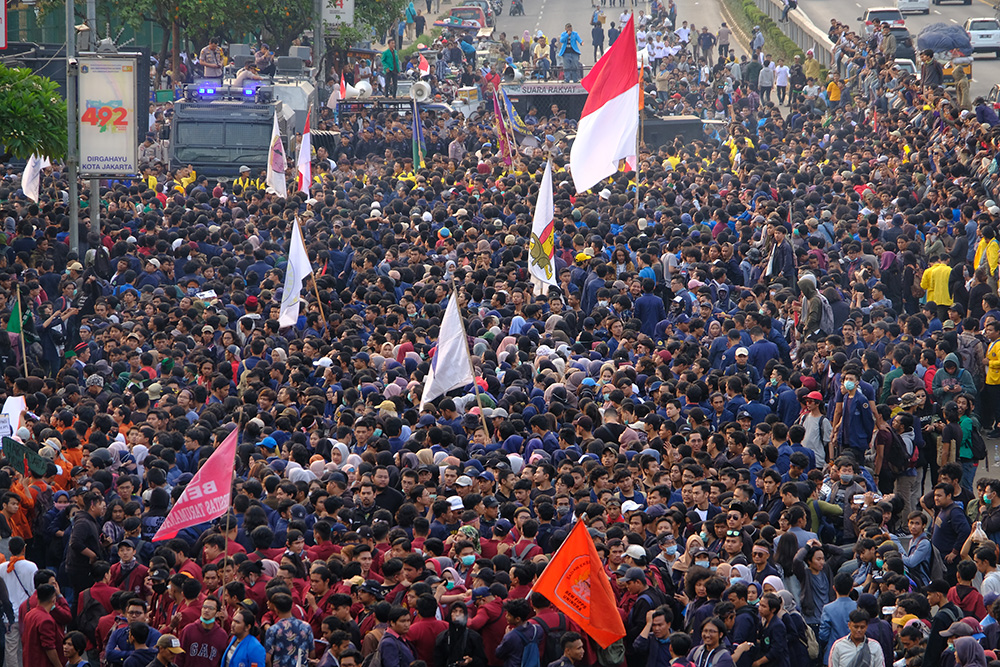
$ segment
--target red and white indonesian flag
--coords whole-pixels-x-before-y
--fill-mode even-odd
[[[639,106],[640,88],[635,44],[634,19],[630,18],[617,39],[582,81],[589,94],[578,127],[577,135],[570,153],[571,174],[577,191],[584,192],[616,172],[620,160],[636,155],[636,144],[639,125]]]
[[[418,68],[421,78],[424,77],[429,76],[430,72],[430,67],[429,63],[426,59],[423,54],[420,54]]]
[[[237,450],[238,428],[234,428],[192,478],[152,539],[153,542],[174,538],[182,530],[208,522],[225,514],[230,509],[232,482]]]
[[[310,125],[311,109],[307,112],[307,116],[297,158],[297,192],[304,192],[308,197],[310,185],[312,181],[311,172],[311,138]]]

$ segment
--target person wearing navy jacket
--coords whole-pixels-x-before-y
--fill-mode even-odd
[[[761,657],[753,662],[753,667],[790,667],[787,640],[786,627],[778,614],[782,608],[782,600],[771,592],[761,598],[759,604],[759,611],[762,622],[759,638],[756,643],[749,641],[740,644],[733,653],[733,659],[738,663],[743,654],[757,646]]]
[[[411,617],[408,610],[396,604],[390,611],[388,628],[379,643],[377,650],[383,667],[408,667],[414,660],[414,654],[411,647],[404,637],[407,633],[411,624]]]
[[[223,654],[221,667],[263,667],[266,663],[266,653],[264,648],[256,637],[254,631],[255,619],[253,613],[242,608],[234,614],[231,625],[233,636]]]

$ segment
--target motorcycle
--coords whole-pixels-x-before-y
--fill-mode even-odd
[[[509,15],[512,16],[524,16],[525,13],[522,0],[512,0]]]

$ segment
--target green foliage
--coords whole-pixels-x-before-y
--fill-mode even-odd
[[[67,148],[67,104],[61,97],[56,83],[49,79],[35,75],[29,69],[9,68],[0,63],[0,144],[5,152],[20,159],[27,159],[34,153],[59,160],[65,156]]]
[[[369,26],[378,35],[392,27],[396,20],[401,17],[404,9],[408,5],[408,0],[356,0],[355,9],[355,26]]]
[[[765,51],[769,52],[776,57],[783,57],[787,62],[791,62],[794,56],[798,55],[804,58],[804,54],[801,48],[785,35],[774,21],[756,6],[754,0],[727,0],[727,4],[739,20],[747,27],[759,24],[765,37]]]

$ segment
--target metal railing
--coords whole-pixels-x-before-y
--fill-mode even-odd
[[[799,9],[788,11],[788,22],[780,22],[784,8],[783,0],[754,0],[757,7],[776,23],[785,35],[804,51],[812,49],[815,57],[823,66],[829,68],[835,61],[833,51],[835,45],[829,39],[825,30],[815,25],[805,13]]]

